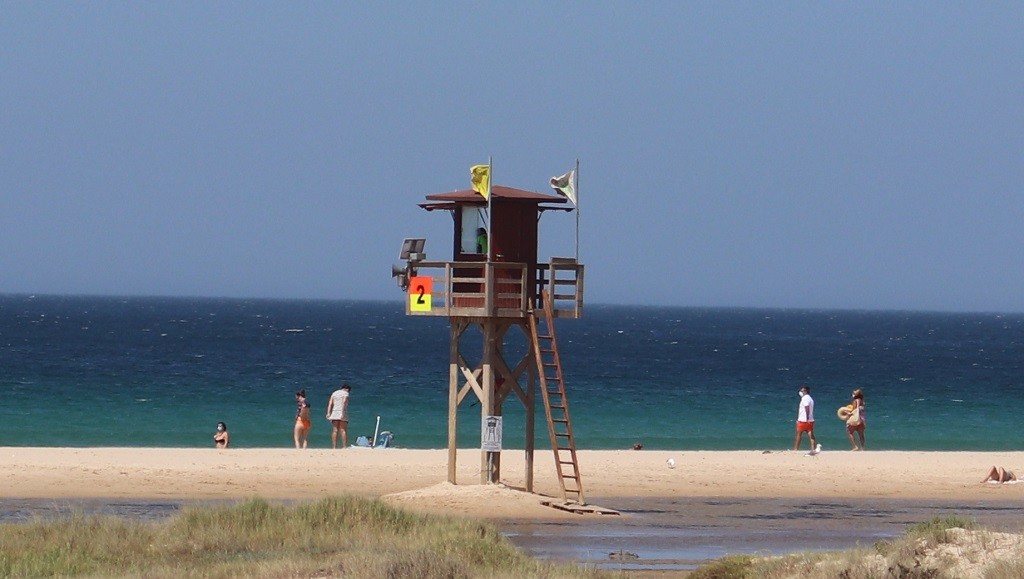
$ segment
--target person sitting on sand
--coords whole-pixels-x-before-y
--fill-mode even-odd
[[[217,430],[212,439],[215,441],[215,448],[220,449],[226,449],[229,445],[229,434],[225,422],[217,422]]]
[[[992,466],[986,478],[981,481],[982,483],[991,482],[1003,483],[1011,481],[1016,481],[1017,479],[1013,472],[1007,470],[1002,467]]]

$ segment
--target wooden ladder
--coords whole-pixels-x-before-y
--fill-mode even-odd
[[[541,297],[543,308],[543,318],[535,309],[529,317],[532,342],[548,426],[563,502],[567,503],[571,502],[586,505],[578,463],[575,443],[555,332],[553,308],[548,291],[543,289]]]

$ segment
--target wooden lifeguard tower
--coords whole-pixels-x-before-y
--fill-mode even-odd
[[[392,270],[407,294],[406,313],[413,316],[444,316],[450,319],[450,350],[448,396],[448,482],[456,483],[457,408],[471,392],[478,398],[481,409],[481,484],[499,482],[501,446],[495,447],[486,439],[500,423],[504,401],[513,393],[525,409],[525,489],[533,491],[536,388],[540,385],[563,502],[585,504],[554,324],[556,318],[578,318],[582,315],[584,267],[574,258],[551,258],[547,263],[538,262],[538,223],[545,211],[572,211],[565,198],[495,185],[490,188],[490,202],[472,189],[429,195],[420,206],[428,211],[450,211],[454,222],[451,262],[426,261],[423,239],[406,239],[400,257],[407,263]],[[517,327],[526,336],[529,352],[518,361],[506,358],[506,335]],[[471,326],[479,327],[483,341],[480,359],[474,362],[465,356],[461,340]],[[490,213],[489,251],[481,246],[478,232],[488,224],[487,209]]]

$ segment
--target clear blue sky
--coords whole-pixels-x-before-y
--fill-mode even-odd
[[[0,293],[159,295],[356,299],[401,297],[389,274],[403,237],[427,236],[430,259],[450,259],[451,219],[416,207],[425,195],[468,187],[468,167],[493,157],[496,183],[547,192],[547,180],[581,160],[581,259],[587,266],[587,302],[673,305],[995,311],[1024,312],[1024,7],[1023,3],[841,2],[558,2],[486,3],[5,2],[0,20]],[[542,255],[572,255],[574,217],[558,213],[542,219]]]

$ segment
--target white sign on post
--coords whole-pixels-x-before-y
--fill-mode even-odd
[[[481,445],[481,450],[489,452],[500,452],[502,448],[502,416],[486,416],[482,418]]]

